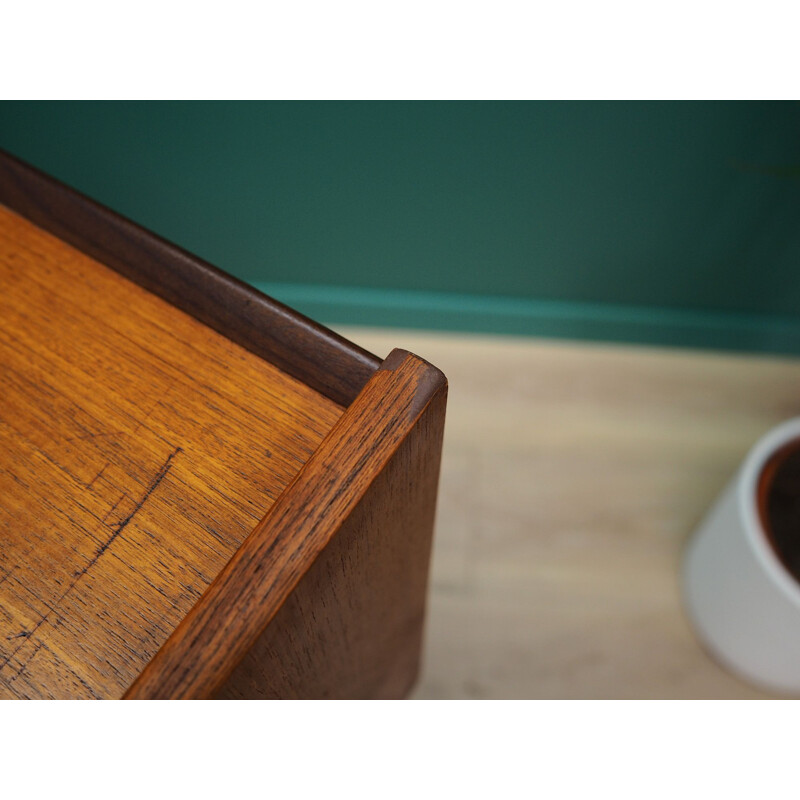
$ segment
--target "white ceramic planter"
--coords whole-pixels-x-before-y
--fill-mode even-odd
[[[686,550],[683,566],[682,584],[685,607],[698,635],[711,653],[732,672],[764,688],[781,693],[800,695],[800,585],[779,559],[764,531],[758,510],[757,489],[763,466],[776,451],[789,442],[800,438],[800,418],[794,418],[772,430],[756,443],[733,479],[693,536]]]

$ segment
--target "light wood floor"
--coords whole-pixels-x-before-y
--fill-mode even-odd
[[[683,544],[756,439],[775,424],[800,413],[800,360],[539,340],[340,328],[347,337],[383,357],[395,346],[407,348],[445,370],[450,388],[423,673],[413,696],[420,698],[737,698],[763,695],[722,671],[699,647],[681,611],[678,573]]]

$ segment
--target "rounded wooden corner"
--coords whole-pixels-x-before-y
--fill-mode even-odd
[[[421,457],[438,468],[446,397],[447,381],[442,371],[410,352],[393,350],[290,484],[126,693],[126,699],[211,698],[250,650],[323,551],[384,476],[385,471],[414,432],[424,430],[430,455]],[[436,489],[424,486],[426,508],[432,507]],[[408,474],[399,480],[403,486],[418,485]],[[434,419],[434,424],[419,425],[423,418]],[[432,526],[432,513],[425,524]]]

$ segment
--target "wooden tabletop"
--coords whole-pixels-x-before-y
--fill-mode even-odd
[[[342,414],[341,406],[0,205],[0,697],[120,697]]]
[[[763,696],[717,666],[698,644],[681,609],[678,570],[685,542],[757,438],[773,426],[800,413],[800,360],[626,346],[345,328],[339,332],[379,354],[396,345],[424,354],[448,375],[450,387],[422,679],[414,696],[421,698],[732,698]]]

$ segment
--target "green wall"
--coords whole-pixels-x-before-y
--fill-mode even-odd
[[[0,103],[0,145],[179,244],[324,321],[425,326],[800,353],[800,103],[741,102],[643,103],[5,103]]]

